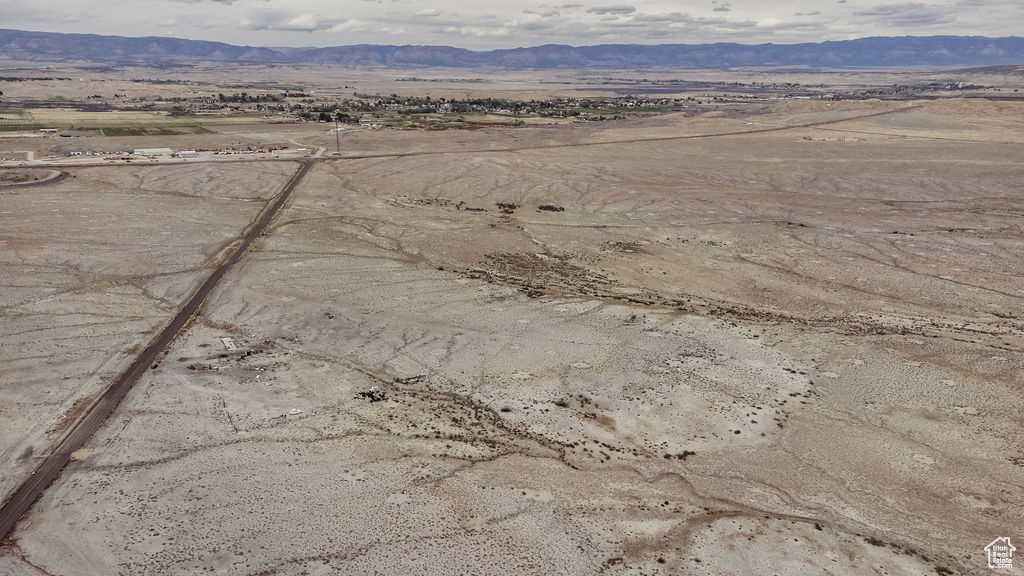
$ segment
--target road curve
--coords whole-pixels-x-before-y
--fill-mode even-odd
[[[315,161],[305,160],[276,198],[253,222],[245,232],[239,245],[231,255],[220,264],[164,328],[126,370],[119,375],[91,408],[85,417],[80,420],[52,454],[22,483],[14,494],[0,509],[0,541],[6,539],[17,523],[47,487],[60,473],[71,458],[71,454],[81,448],[110,415],[145,371],[155,362],[161,352],[169,346],[200,308],[208,296],[235,263],[239,261],[254,240],[263,233],[272,220],[289,199],[294,189],[310,170]]]
[[[45,170],[50,173],[44,178],[37,180],[24,182],[4,183],[0,183],[0,189],[13,188],[21,188],[55,183],[65,179],[68,175],[67,173],[59,170],[49,169],[45,167],[38,168],[36,167],[21,167],[19,168],[0,168],[0,172],[7,170],[11,171],[24,170]]]

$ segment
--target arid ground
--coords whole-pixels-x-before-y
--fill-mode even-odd
[[[934,100],[778,100],[614,121],[434,131],[348,129],[337,142],[328,124],[224,124],[205,134],[175,135],[175,147],[239,144],[305,146],[321,155],[286,207],[211,295],[204,307],[0,546],[1,575],[659,574],[663,575],[986,574],[985,545],[1000,536],[1024,543],[1024,339],[1024,101],[946,98]],[[107,165],[38,160],[16,168],[0,188],[0,492],[9,495],[213,269],[300,164],[289,157]],[[166,145],[163,139],[136,135],[107,149]],[[38,142],[23,134],[0,143],[9,156]],[[61,171],[61,177],[35,184],[31,169]]]

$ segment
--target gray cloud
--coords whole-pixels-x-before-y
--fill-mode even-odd
[[[947,12],[945,7],[915,2],[908,2],[904,3],[879,5],[870,9],[858,10],[854,12],[854,16],[880,21],[884,23],[902,27],[928,26],[949,23],[956,19],[956,15]]]
[[[311,32],[337,30],[343,27],[347,20],[342,18],[326,18],[312,13],[290,14],[264,12],[255,14],[241,22],[241,27],[246,30],[261,31]]]
[[[87,3],[69,0],[48,0],[44,3],[28,3],[23,0],[0,0],[5,28],[62,32],[172,36],[262,46],[326,46],[365,43],[390,44],[449,44],[478,50],[553,43],[580,45],[606,43],[811,42],[869,36],[895,36],[919,34],[971,34],[995,36],[1019,35],[1024,15],[1024,0],[789,0],[777,3],[730,0],[607,0],[525,0],[515,3],[483,3],[476,0],[197,0],[91,0]]]
[[[558,11],[554,10],[541,11],[531,10],[523,10],[522,13],[524,14],[538,16],[544,18],[558,17],[562,14]]]
[[[690,29],[710,28],[733,29],[751,28],[757,26],[757,21],[751,20],[735,20],[722,17],[695,17],[686,13],[675,12],[670,13],[635,15],[629,21],[638,25],[651,26],[665,25],[677,30],[689,28]]]
[[[636,12],[636,8],[629,5],[610,5],[608,6],[594,7],[587,10],[587,13],[601,15],[624,15],[631,14]]]

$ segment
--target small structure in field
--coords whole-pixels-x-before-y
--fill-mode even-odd
[[[135,149],[132,155],[139,156],[157,156],[170,155],[174,152],[169,148],[144,148],[142,149]]]

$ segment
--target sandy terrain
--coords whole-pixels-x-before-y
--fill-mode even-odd
[[[0,455],[7,464],[0,470],[0,493],[7,494],[79,417],[94,396],[119,372],[205,276],[209,268],[291,174],[287,164],[268,164],[257,167],[142,168],[74,170],[59,184],[20,187],[0,186],[0,255],[4,281],[0,287],[3,321],[0,325],[1,377],[6,401],[0,408]]]
[[[320,160],[273,227],[231,272],[198,317],[47,492],[0,552],[0,574],[823,574],[983,574],[986,544],[1002,535],[1023,542],[1024,443],[1021,439],[1024,236],[1020,222],[1024,105],[964,102],[783,103],[692,118],[679,114],[627,123],[438,133],[346,133],[342,158]],[[26,326],[7,330],[3,382],[26,400],[9,411],[32,421],[68,411],[73,399],[97,390],[200,278],[202,270],[285,179],[290,162],[211,168],[100,168],[76,171],[74,180],[3,194],[6,267],[24,276],[3,290]],[[101,197],[74,197],[80,222],[57,218],[30,200],[59,201],[89,178]],[[168,240],[145,245],[114,208],[139,213]],[[112,237],[87,228],[99,212],[120,225]],[[25,269],[26,249],[11,246],[34,239],[40,263]],[[67,328],[66,314],[92,314],[81,334]],[[330,147],[334,137],[319,129],[301,142]],[[45,338],[24,336],[40,326],[64,326]],[[9,461],[42,431],[4,450]],[[66,236],[60,244],[32,235],[55,229]],[[184,181],[188,205],[167,199]],[[363,394],[373,386],[388,397],[375,403]],[[67,345],[88,336],[95,346]]]

